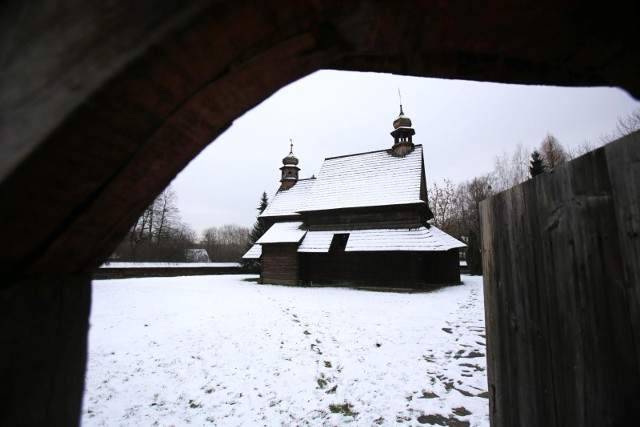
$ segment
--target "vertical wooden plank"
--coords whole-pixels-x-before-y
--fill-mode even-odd
[[[608,171],[613,187],[616,191],[612,194],[620,245],[625,286],[623,290],[625,296],[624,300],[627,305],[627,310],[625,315],[635,338],[635,365],[640,367],[640,171],[640,132],[636,132],[605,147],[605,151],[608,159]]]
[[[485,310],[487,333],[491,422],[496,425],[539,426],[537,414],[553,412],[553,392],[551,384],[547,338],[548,334],[544,288],[535,285],[540,279],[540,273],[536,267],[541,263],[541,243],[538,224],[538,212],[527,208],[531,200],[536,198],[536,186],[520,187],[491,200],[491,204],[485,202],[481,205],[485,291]],[[554,426],[553,418],[544,425]],[[520,286],[511,286],[514,282]]]

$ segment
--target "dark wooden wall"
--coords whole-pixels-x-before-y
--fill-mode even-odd
[[[489,380],[492,426],[621,426],[640,425],[640,249],[640,133],[636,133],[579,158],[557,169],[497,195],[481,203]]]
[[[268,244],[262,245],[262,256],[261,279],[262,283],[293,285],[297,285],[299,281],[300,272],[297,249],[298,243],[278,243],[276,244]]]
[[[423,262],[422,266],[424,270],[423,275],[426,282],[432,284],[455,284],[460,283],[460,262],[458,249],[452,249],[448,251],[424,253],[422,257]]]
[[[173,277],[184,276],[207,275],[240,274],[250,274],[249,270],[238,265],[239,266],[199,266],[195,267],[181,265],[183,266],[163,266],[141,267],[112,267],[100,268],[93,273],[93,280],[110,279],[136,278],[141,277]]]
[[[301,253],[301,278],[304,283],[323,284],[337,284],[380,287],[417,288],[435,284],[454,284],[460,282],[459,264],[457,250],[445,252],[352,252],[330,253]]]
[[[347,226],[354,228],[369,228],[380,227],[409,226],[418,227],[423,226],[432,215],[428,207],[425,204],[399,205],[358,208],[339,209],[324,211],[309,212],[305,213],[305,220],[312,230],[316,229],[319,230],[325,229],[334,230]]]

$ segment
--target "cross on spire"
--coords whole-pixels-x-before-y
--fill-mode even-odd
[[[401,115],[404,114],[402,108],[402,101],[400,88],[398,88],[399,99],[400,103],[400,113]]]
[[[291,138],[290,141],[290,145],[291,149],[290,147],[290,153],[288,154],[293,154],[292,151],[293,146],[293,142]]]

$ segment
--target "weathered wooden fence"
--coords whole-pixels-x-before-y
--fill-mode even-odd
[[[640,131],[626,137],[484,201],[481,205],[483,236],[483,256],[491,421],[493,427],[532,426],[627,426],[640,424]]]
[[[229,265],[221,266],[214,263],[207,265],[198,263],[191,265],[188,263],[183,263],[171,265],[170,263],[157,263],[157,266],[152,263],[147,263],[143,266],[112,266],[102,267],[95,271],[93,275],[93,280],[108,279],[141,278],[142,277],[170,277],[183,276],[206,275],[239,274],[249,274],[252,272],[238,265],[236,266]]]

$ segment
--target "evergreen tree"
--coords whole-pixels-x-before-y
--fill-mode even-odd
[[[534,150],[531,156],[529,171],[532,178],[535,176],[540,174],[544,172],[546,168],[543,158],[537,150]]]
[[[482,262],[481,243],[478,235],[472,230],[470,230],[469,235],[468,244],[466,254],[466,258],[469,271],[470,275],[483,275],[482,266]]]
[[[250,239],[248,247],[249,248],[267,231],[266,227],[263,222],[257,219],[251,231],[250,235]],[[264,212],[268,205],[268,198],[266,192],[263,193],[261,197],[260,203],[257,209],[259,211],[258,216],[259,216]]]
[[[256,209],[260,212],[259,213],[258,215],[262,214],[267,207],[268,205],[268,198],[266,192],[263,192],[260,203],[259,207]]]
[[[257,219],[251,231],[249,241],[246,248],[247,252],[255,243],[267,230],[265,223]],[[242,259],[242,266],[251,270],[259,272],[261,264],[261,260],[249,259]],[[263,192],[261,198],[260,203],[257,209],[259,211],[258,216],[260,216],[268,206],[268,198],[266,192]]]

